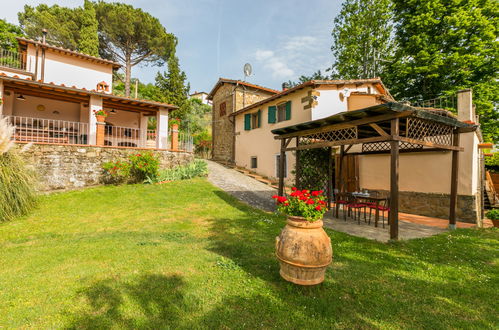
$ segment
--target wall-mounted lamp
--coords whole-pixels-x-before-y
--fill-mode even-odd
[[[16,98],[16,99],[20,101],[25,101],[26,100],[24,96],[21,94]]]
[[[56,110],[52,112],[54,113],[52,114],[59,115],[60,113],[60,112]]]
[[[109,113],[111,114],[115,114],[118,112],[114,109],[111,109]]]

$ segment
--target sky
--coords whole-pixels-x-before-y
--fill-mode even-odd
[[[296,79],[301,75],[308,75],[319,69],[323,70],[331,66],[333,58],[330,48],[332,41],[331,32],[334,17],[338,14],[341,6],[341,0],[255,0],[249,1],[232,0],[121,0],[124,2],[140,8],[158,18],[168,31],[175,34],[178,38],[177,55],[180,61],[181,69],[186,72],[192,91],[210,91],[220,77],[244,80],[243,67],[246,62],[253,66],[253,74],[245,81],[280,90],[283,82]],[[83,5],[83,0],[18,0],[14,1],[0,0],[1,8],[0,17],[18,25],[17,14],[25,5],[35,6],[41,3],[72,7]],[[132,70],[132,76],[137,77],[144,82],[153,82],[157,71],[165,71],[167,67],[147,66],[135,66]]]

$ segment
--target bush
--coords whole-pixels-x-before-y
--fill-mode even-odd
[[[27,169],[23,161],[18,154],[12,151],[4,153],[0,153],[0,221],[7,221],[12,219],[17,216],[25,215],[36,205],[36,196],[35,187],[36,179],[34,174],[31,170]]]
[[[147,152],[143,153],[134,154],[129,156],[130,170],[130,176],[134,182],[143,182],[147,179],[155,180],[158,174],[159,166],[159,161],[158,157],[151,152]]]
[[[492,156],[489,156],[485,157],[485,166],[488,171],[495,173],[499,173],[499,152],[495,152]]]
[[[492,210],[491,210],[486,213],[486,217],[491,220],[499,220],[499,209],[494,209]]]
[[[208,174],[207,163],[202,160],[195,160],[188,164],[183,166],[179,166],[169,169],[160,170],[156,180],[149,180],[148,179],[149,183],[153,183],[169,181],[173,181],[189,179],[196,177],[206,176]]]
[[[159,158],[151,152],[146,152],[144,153],[140,153],[129,155],[127,161],[113,161],[104,163],[102,167],[104,170],[104,176],[103,181],[106,183],[118,184],[127,183],[140,183],[149,180],[156,180],[159,168]]]

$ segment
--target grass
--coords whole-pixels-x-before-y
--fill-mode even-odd
[[[204,178],[158,185],[111,186],[44,196],[38,208],[30,216],[0,224],[0,327],[47,328],[286,328],[391,328],[497,328],[499,234],[497,230],[459,230],[430,238],[387,244],[367,240],[328,230],[333,243],[334,259],[324,283],[315,287],[299,287],[283,281],[278,274],[279,267],[274,256],[274,240],[285,223],[283,218],[250,208],[210,185]]]

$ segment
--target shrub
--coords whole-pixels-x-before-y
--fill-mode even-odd
[[[485,157],[485,165],[486,169],[494,173],[499,173],[499,152],[494,152],[493,155]]]
[[[130,165],[128,162],[118,161],[110,161],[112,162],[107,162],[102,165],[104,172],[104,177],[103,181],[106,183],[118,184],[127,183],[130,179]]]
[[[144,153],[140,153],[129,155],[127,161],[113,161],[104,163],[102,167],[104,170],[104,175],[103,179],[104,183],[120,184],[125,183],[140,183],[149,180],[156,180],[159,168],[159,158],[151,152],[146,152]]]
[[[208,174],[207,163],[202,160],[195,160],[187,165],[181,166],[177,166],[170,169],[160,170],[156,180],[149,180],[150,183],[181,180],[190,179],[196,177],[206,176]]]
[[[486,213],[486,217],[491,220],[499,220],[499,209],[494,209],[492,210],[491,210]]]
[[[159,161],[158,157],[151,152],[146,152],[144,153],[140,153],[134,154],[129,156],[130,170],[130,176],[134,182],[143,182],[147,179],[155,180],[158,175],[159,165]]]
[[[0,154],[0,221],[7,221],[19,216],[27,214],[36,204],[35,179],[34,173],[27,168],[19,155],[13,151]]]

